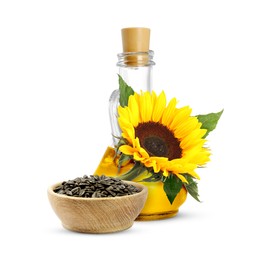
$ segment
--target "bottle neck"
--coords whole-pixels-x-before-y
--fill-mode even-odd
[[[155,64],[153,59],[154,52],[150,50],[149,52],[132,52],[122,53],[118,54],[118,60],[117,65],[119,68],[119,74],[129,86],[131,86],[136,92],[145,91],[152,91],[152,68]]]

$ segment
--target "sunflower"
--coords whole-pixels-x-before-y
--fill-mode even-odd
[[[199,179],[198,175],[195,171],[196,168],[204,165],[209,161],[210,151],[204,147],[206,140],[203,138],[208,130],[200,128],[203,124],[199,122],[197,117],[191,116],[192,109],[187,106],[180,108],[176,107],[177,101],[175,97],[167,104],[165,93],[161,92],[158,96],[153,92],[143,92],[139,94],[135,92],[134,94],[129,96],[128,102],[127,106],[118,106],[118,122],[122,131],[122,136],[126,142],[118,147],[121,153],[131,158],[136,162],[140,163],[144,167],[151,169],[155,173],[162,173],[166,178],[170,174],[174,174],[184,183],[188,182],[185,176],[188,174],[193,177]]]

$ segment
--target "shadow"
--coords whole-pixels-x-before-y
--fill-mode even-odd
[[[140,227],[141,226],[135,225],[135,222],[132,227],[128,228],[128,229],[115,232],[107,233],[84,233],[65,229],[61,224],[60,227],[55,228],[51,228],[47,231],[51,234],[52,234],[60,236],[90,236],[94,237],[103,236],[112,236],[137,234],[141,232],[143,232],[142,231]]]
[[[183,221],[192,221],[192,220],[204,218],[206,216],[204,216],[198,212],[182,211],[180,212],[178,212],[176,216],[168,218],[155,220],[137,220],[134,222],[139,223],[154,223],[154,225],[156,225],[162,223],[171,223]]]
[[[46,231],[50,234],[61,236],[80,236],[99,237],[103,236],[106,237],[132,235],[136,234],[140,234],[147,231],[147,228],[150,229],[151,225],[155,227],[159,225],[166,226],[172,226],[176,224],[181,222],[183,223],[189,221],[187,222],[192,222],[193,220],[202,219],[206,216],[197,211],[186,211],[182,210],[175,216],[170,218],[154,220],[138,220],[134,221],[133,226],[125,230],[123,230],[111,233],[103,233],[99,234],[89,233],[82,233],[65,229],[62,225],[55,227],[51,227]]]

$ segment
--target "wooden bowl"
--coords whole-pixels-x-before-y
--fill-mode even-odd
[[[130,195],[118,197],[96,198],[86,198],[74,197],[58,194],[53,191],[53,190],[62,183],[55,184],[48,188],[48,197],[51,205],[54,211],[62,223],[63,227],[69,230],[85,233],[107,233],[121,231],[130,228],[144,206],[148,192],[147,186],[133,182],[128,181],[126,182],[142,189],[141,192]]]

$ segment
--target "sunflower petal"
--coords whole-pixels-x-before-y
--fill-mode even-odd
[[[188,183],[187,179],[181,174],[176,173],[176,175],[182,182],[187,183]]]
[[[173,120],[170,125],[170,129],[174,131],[175,131],[178,126],[179,128],[179,124],[183,122],[188,119],[190,115],[192,110],[191,109],[190,107],[186,106],[184,107],[183,107],[179,109],[175,109],[174,114],[174,116]]]
[[[151,94],[148,92],[144,92],[143,95],[140,96],[140,114],[142,121],[143,122],[147,122],[151,120],[152,110],[153,109],[152,106]]]
[[[174,117],[174,112],[176,108],[177,101],[176,98],[175,98],[171,99],[171,100],[168,105],[164,111],[162,116],[161,123],[166,126],[170,126],[171,123]]]
[[[154,110],[153,108],[152,121],[154,122],[158,122],[161,118],[165,109],[166,105],[166,97],[164,92],[162,91],[160,95],[158,97],[155,103]]]
[[[119,106],[118,109],[118,116],[119,118],[123,118],[127,121],[130,121],[129,115],[128,111],[126,107],[123,107]]]
[[[198,119],[195,117],[190,117],[185,121],[181,123],[180,124],[178,128],[176,129],[174,133],[176,138],[181,139],[188,135],[191,131],[195,130],[198,126]]]
[[[135,131],[133,125],[128,121],[123,118],[120,117],[118,120],[118,122],[122,131],[122,136],[128,140],[128,142],[130,142],[132,144],[135,137]]]
[[[188,174],[199,180],[200,180],[200,176],[194,171],[190,171],[189,173],[188,171]]]
[[[119,150],[124,154],[129,155],[133,155],[136,150],[136,149],[128,145],[123,145],[119,147]]]
[[[138,152],[134,152],[133,156],[134,160],[139,161],[143,161],[144,159],[140,153]]]
[[[157,100],[157,96],[155,92],[153,90],[151,94],[151,101],[153,110],[154,108]]]
[[[134,127],[136,127],[138,124],[140,120],[139,115],[139,109],[137,101],[135,96],[133,95],[132,94],[129,98],[128,105],[129,110],[128,111],[131,116],[131,121]]]
[[[202,138],[205,133],[204,129],[195,129],[184,137],[183,138],[181,141],[181,148],[185,150],[191,148],[189,147],[194,147],[198,145],[199,143],[202,146],[206,141],[207,140],[203,139]]]

